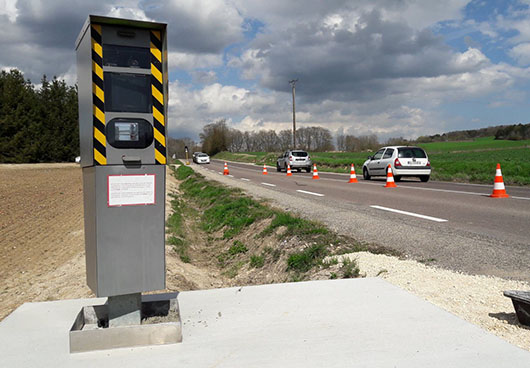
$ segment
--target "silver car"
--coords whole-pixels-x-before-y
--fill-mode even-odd
[[[368,180],[373,176],[387,176],[387,165],[391,165],[392,171],[395,181],[399,181],[403,177],[419,177],[422,182],[426,182],[430,179],[431,169],[430,162],[426,153],[421,147],[397,146],[390,146],[379,149],[373,156],[369,156],[363,165],[363,179]]]
[[[287,171],[288,164],[292,170],[296,169],[299,173],[304,168],[308,174],[311,170],[312,163],[309,155],[306,151],[300,150],[288,150],[283,155],[278,157],[276,167],[278,172],[282,170]]]

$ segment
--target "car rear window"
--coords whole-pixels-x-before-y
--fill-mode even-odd
[[[398,157],[401,158],[425,158],[427,157],[425,152],[423,149],[416,147],[406,147],[404,148],[398,148]]]
[[[298,152],[294,151],[292,152],[292,156],[299,157],[307,157],[308,155],[308,153],[307,152],[299,151]]]

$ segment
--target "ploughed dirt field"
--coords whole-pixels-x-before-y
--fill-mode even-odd
[[[90,291],[84,284],[84,280],[71,279],[72,284],[65,288],[57,287],[51,277],[70,260],[84,252],[82,184],[81,170],[77,164],[36,164],[32,165],[0,165],[0,320],[25,301],[44,300],[53,300],[65,297],[75,297],[91,295]],[[74,295],[69,295],[73,289],[77,289]]]

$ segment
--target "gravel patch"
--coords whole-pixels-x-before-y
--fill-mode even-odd
[[[450,270],[410,260],[383,255],[376,255],[365,252],[355,253],[347,256],[357,259],[362,274],[370,277],[377,276],[418,296],[522,348],[530,351],[530,328],[518,324],[510,298],[503,297],[502,292],[509,289],[530,290],[530,284],[527,279],[520,281],[507,279],[521,275],[509,273],[509,268],[500,263],[497,267],[485,267],[481,260],[491,260],[496,258],[496,248],[484,239],[469,239],[463,234],[434,234],[433,229],[401,226],[401,232],[395,233],[393,223],[382,218],[377,218],[380,235],[374,235],[373,226],[375,213],[352,212],[347,206],[323,200],[307,199],[292,196],[233,178],[227,177],[194,165],[194,169],[206,177],[244,190],[251,195],[269,202],[275,206],[288,211],[294,212],[303,217],[321,221],[337,232],[352,236],[361,241],[384,245],[389,239],[401,244],[431,244],[435,235],[436,246],[444,250],[438,254],[422,253],[422,247],[415,246],[401,249],[416,258],[436,261],[454,252],[453,256],[445,259],[444,267],[451,263]],[[483,250],[478,254],[468,255],[470,245]],[[489,273],[504,276],[473,275],[470,269],[483,274]],[[467,273],[460,272],[459,269],[465,269]]]

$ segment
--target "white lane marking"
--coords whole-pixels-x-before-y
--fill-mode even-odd
[[[300,190],[295,190],[298,192],[312,195],[321,197],[325,196],[322,194],[308,191]]]
[[[434,191],[452,193],[465,194],[483,196],[487,196],[490,194],[474,192],[462,191],[444,189],[430,188],[418,187],[404,186],[400,186],[401,188],[416,189],[421,190]]]
[[[250,179],[245,178],[241,178],[241,180],[246,181],[250,181]]]
[[[530,200],[530,198],[525,197],[511,196],[511,198],[518,199],[526,200]]]
[[[234,176],[230,174],[228,176],[233,178]]]
[[[273,187],[277,187],[275,186],[277,185],[273,184],[263,182],[260,184]]]
[[[449,221],[444,219],[423,215],[419,214],[400,210],[384,207],[376,205],[371,205],[370,207],[378,209],[387,211],[406,215],[425,219],[437,222],[446,222]]]
[[[218,174],[223,175],[223,173],[222,172],[218,172]]]

